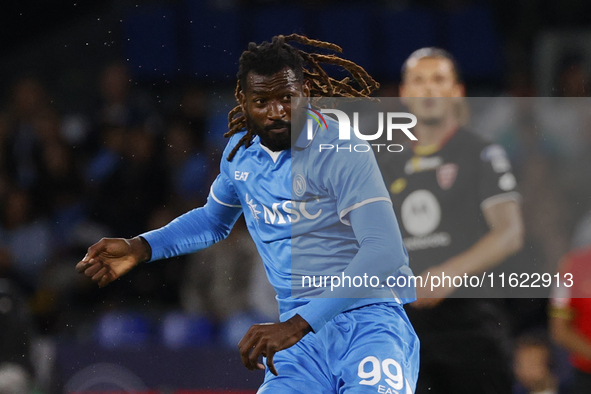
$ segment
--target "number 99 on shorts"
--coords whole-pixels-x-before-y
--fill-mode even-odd
[[[380,361],[376,356],[368,356],[363,359],[358,366],[358,375],[361,380],[359,385],[376,386],[377,393],[384,394],[399,394],[404,387],[405,380],[403,375],[403,371],[400,363],[393,359],[389,358]],[[381,383],[382,379],[385,384]]]

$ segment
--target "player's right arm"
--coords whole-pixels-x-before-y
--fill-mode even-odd
[[[131,239],[115,238],[105,238],[90,247],[87,254],[75,267],[78,272],[90,278],[102,287],[128,272],[140,263],[163,259],[190,253],[203,249],[227,237],[242,211],[240,203],[228,173],[228,162],[222,158],[220,173],[212,185],[207,202],[203,207],[192,210],[180,216],[162,228],[145,233]],[[225,151],[224,158],[228,155]],[[228,146],[232,143],[231,139]]]

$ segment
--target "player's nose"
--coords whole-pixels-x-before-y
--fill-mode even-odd
[[[432,84],[426,84],[424,87],[422,94],[422,97],[434,97],[435,93],[435,86]]]
[[[269,107],[267,113],[267,117],[272,120],[281,119],[286,116],[286,112],[284,107],[281,102],[276,101],[272,101],[269,103]]]

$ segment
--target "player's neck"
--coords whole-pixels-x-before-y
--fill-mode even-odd
[[[448,118],[441,123],[435,125],[431,125],[418,122],[414,129],[418,140],[415,146],[436,146],[441,147],[446,143],[457,130],[459,126],[456,120],[452,118]]]

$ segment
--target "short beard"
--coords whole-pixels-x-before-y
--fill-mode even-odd
[[[262,144],[272,151],[280,151],[289,149],[291,146],[291,122],[279,121],[274,122],[272,125],[265,127],[257,127],[252,122],[247,119],[248,127],[254,134],[259,136]],[[272,129],[283,128],[287,128],[287,133],[276,134],[271,131]]]

